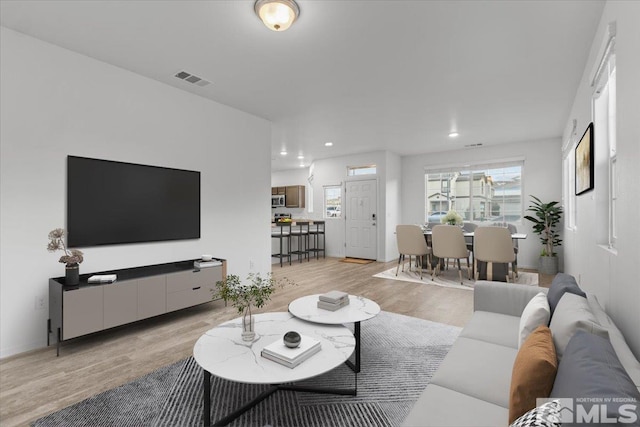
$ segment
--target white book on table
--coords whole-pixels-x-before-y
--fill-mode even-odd
[[[335,290],[328,292],[319,296],[319,300],[322,301],[330,303],[335,303],[340,302],[346,300],[348,301],[348,294],[344,292]]]
[[[290,368],[294,368],[302,363],[321,350],[321,346],[317,346],[310,351],[299,357],[294,361],[288,361],[269,353],[262,352],[261,355],[265,358]]]
[[[283,364],[294,364],[294,366],[314,354],[321,349],[321,345],[320,341],[305,335],[301,335],[301,341],[299,346],[295,348],[290,348],[285,345],[282,339],[276,341],[264,347],[261,353],[263,357],[276,361],[286,362]],[[275,358],[279,360],[274,360]]]
[[[214,260],[210,261],[200,261],[196,260],[198,261],[194,261],[194,267],[202,269],[203,268],[207,268],[212,267],[219,266],[223,265],[221,261]]]
[[[324,301],[317,301],[317,306],[318,308],[330,311],[335,311],[348,305],[349,305],[349,301],[347,300],[339,303],[328,303]]]
[[[117,280],[117,275],[115,274],[111,274],[109,275],[94,275],[89,277],[88,279],[88,283],[111,283]]]

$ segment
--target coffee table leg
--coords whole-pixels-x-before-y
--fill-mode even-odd
[[[361,337],[360,339],[361,331],[361,322],[354,322],[354,326],[355,348],[355,366],[349,359],[345,362],[352,370],[356,374],[360,372],[361,368],[361,362],[360,357],[361,359],[360,347]]]
[[[210,416],[211,412],[211,375],[208,371],[203,369],[203,375],[204,373],[203,382],[203,401],[204,405],[203,416],[203,422],[205,427],[211,427],[211,420]]]

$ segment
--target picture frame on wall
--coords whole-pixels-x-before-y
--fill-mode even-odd
[[[593,121],[588,126],[576,147],[575,152],[575,194],[579,195],[591,190],[594,188],[594,140]]]

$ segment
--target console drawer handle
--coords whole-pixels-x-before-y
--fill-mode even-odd
[[[192,288],[192,290],[197,290],[201,288],[200,286],[198,287]]]

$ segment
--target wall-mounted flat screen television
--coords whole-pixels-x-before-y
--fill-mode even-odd
[[[200,193],[201,185],[200,172],[72,156],[67,157],[67,221],[68,243],[69,247],[78,247],[200,238],[201,218],[200,210],[201,206]]]

